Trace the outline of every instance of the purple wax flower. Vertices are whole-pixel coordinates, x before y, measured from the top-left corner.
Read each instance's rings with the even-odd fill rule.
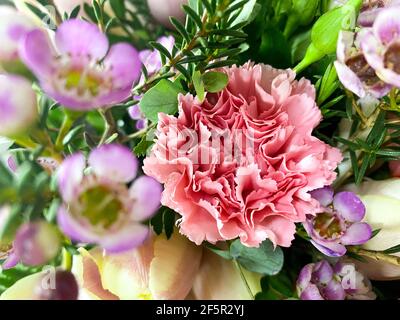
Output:
[[[373,24],[372,28],[363,30],[365,31],[360,36],[360,45],[366,60],[370,66],[374,69],[379,78],[385,82],[396,87],[400,87],[400,13],[400,6],[394,6],[380,11]]]
[[[377,297],[372,291],[372,287],[369,281],[361,273],[357,271],[353,263],[338,262],[333,268],[328,261],[323,260],[316,263],[312,263],[304,266],[299,275],[297,282],[297,289],[298,295],[301,300],[343,300],[347,299],[360,300],[372,300]]]
[[[145,67],[149,76],[151,76],[158,72],[162,67],[162,62],[160,54],[157,50],[144,50],[139,53],[139,57],[142,63]],[[137,120],[136,125],[137,130],[141,130],[147,127],[147,121],[141,112],[138,105],[134,105],[128,109],[129,115],[133,120]],[[174,36],[169,36],[167,37],[161,37],[156,41],[164,46],[171,54],[175,43]],[[142,76],[139,83],[140,84],[144,83],[145,79],[143,75]],[[140,100],[142,96],[134,96],[135,100]]]
[[[311,241],[316,248],[326,255],[334,257],[342,256],[346,253],[346,249],[345,245],[359,245],[364,243],[370,239],[372,235],[372,230],[368,223],[360,222],[364,217],[365,213],[365,207],[359,198],[353,192],[340,192],[334,196],[333,190],[329,187],[325,187],[311,192],[312,197],[319,201],[321,205],[322,211],[313,216],[309,215],[306,221],[303,225],[311,239]]]
[[[115,144],[101,146],[91,152],[88,159],[89,168],[86,168],[86,160],[82,154],[75,154],[66,159],[58,169],[58,179],[59,189],[64,202],[58,213],[58,223],[63,232],[75,241],[98,244],[110,253],[116,253],[128,250],[140,245],[148,237],[149,228],[141,223],[153,215],[159,207],[162,190],[161,185],[152,178],[145,176],[138,177],[128,189],[126,184],[131,182],[136,176],[138,168],[138,161],[127,147]]]
[[[359,46],[359,40],[360,34],[356,34],[348,31],[342,31],[339,35],[337,50],[337,61],[335,61],[335,66],[338,76],[343,86],[361,98],[363,98],[369,95],[378,98],[385,96],[390,90],[391,86],[386,83],[379,78],[374,69],[370,66],[365,58],[363,53]]]
[[[133,84],[140,76],[141,64],[137,50],[127,43],[120,43],[113,45],[109,48],[108,38],[95,25],[79,19],[72,19],[64,22],[59,26],[55,34],[55,47],[45,32],[41,30],[36,30],[29,32],[21,43],[20,56],[24,62],[38,78],[44,91],[51,97],[66,107],[79,110],[85,110],[102,107],[122,102],[128,98]]]

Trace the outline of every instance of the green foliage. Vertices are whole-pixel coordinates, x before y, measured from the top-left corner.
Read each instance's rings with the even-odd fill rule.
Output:
[[[162,207],[158,212],[150,221],[151,226],[153,227],[154,232],[158,235],[165,233],[165,234],[167,238],[169,240],[173,233],[176,219],[176,212],[171,209],[167,207]]]
[[[5,270],[1,270],[0,275],[0,294],[2,293],[16,282],[21,279],[32,274],[36,273],[40,271],[40,268],[34,268],[23,266],[25,265],[18,264],[17,266],[11,269]]]
[[[172,82],[163,78],[161,81],[160,81],[144,95],[140,102],[140,108],[145,117],[154,123],[158,123],[158,115],[160,112],[171,115],[175,114],[178,110],[178,101],[177,96],[182,90]]]
[[[260,246],[259,248],[252,248],[244,246],[239,240],[235,240],[231,245],[230,250],[230,254],[232,258],[237,260],[243,267],[250,271],[251,271],[267,275],[274,275],[280,272],[282,268],[284,259],[282,250],[278,247],[274,248],[273,244],[269,240],[265,240]]]

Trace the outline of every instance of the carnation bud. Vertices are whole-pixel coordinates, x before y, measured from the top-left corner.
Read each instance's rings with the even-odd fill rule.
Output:
[[[19,76],[11,75],[0,75],[0,135],[10,137],[23,133],[34,123],[37,117],[37,102],[36,95],[32,88],[31,83],[26,79]]]
[[[36,293],[39,300],[77,300],[79,291],[79,288],[75,276],[71,272],[62,270],[57,270],[55,276],[54,286],[52,287],[51,283],[44,286],[42,281],[39,283],[40,287],[37,287]]]
[[[297,73],[301,71],[311,64],[321,59],[326,55],[331,54],[335,52],[339,33],[342,30],[349,30],[353,28],[355,24],[357,11],[359,11],[363,0],[350,0],[344,5],[327,12],[320,17],[313,26],[311,34],[311,39],[312,41],[303,60],[294,68]]]
[[[23,264],[33,266],[41,265],[53,259],[58,253],[60,249],[60,236],[58,231],[55,227],[48,223],[43,221],[38,222],[28,223],[23,225],[18,229],[13,246],[14,251],[16,255]]]
[[[284,31],[284,36],[289,37],[296,28],[300,26],[304,26],[310,24],[314,18],[320,1],[318,0],[292,0],[292,9],[290,14]]]

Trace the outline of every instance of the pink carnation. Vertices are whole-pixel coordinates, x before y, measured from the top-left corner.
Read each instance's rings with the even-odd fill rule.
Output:
[[[230,79],[227,87],[219,94],[208,94],[204,102],[189,94],[179,96],[179,118],[159,113],[157,139],[150,156],[144,161],[144,172],[165,184],[162,203],[178,212],[181,216],[179,230],[198,245],[204,240],[213,243],[240,237],[242,244],[255,247],[268,238],[276,245],[289,247],[294,237],[296,222],[304,222],[307,214],[315,214],[319,209],[319,203],[310,196],[309,191],[331,184],[337,175],[333,172],[342,158],[340,152],[312,136],[312,131],[321,121],[322,116],[315,102],[315,89],[307,79],[296,81],[294,72],[290,70],[278,70],[266,65],[248,63],[243,66],[224,69]],[[215,141],[222,141],[219,146]],[[230,154],[235,149],[234,156]]]

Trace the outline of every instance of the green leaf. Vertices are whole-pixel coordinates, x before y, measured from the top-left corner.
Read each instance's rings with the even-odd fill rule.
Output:
[[[260,273],[266,275],[274,275],[280,272],[282,268],[284,260],[283,252],[279,246],[274,249],[273,245],[270,240],[265,240],[260,246],[259,248],[252,248],[244,246],[239,239],[234,241],[231,245],[230,250],[231,255],[235,259],[245,268],[250,271]]]
[[[216,246],[209,243],[207,243],[206,246],[209,250],[223,258],[228,260],[232,260],[233,259],[231,255],[229,250],[224,250]]]
[[[125,16],[126,9],[125,4],[125,0],[109,0],[109,2],[113,11],[116,15],[118,18],[123,19]]]
[[[171,23],[175,28],[187,42],[189,42],[191,38],[186,29],[181,23],[180,21],[173,17],[170,17],[170,21]]]
[[[160,53],[161,54],[165,56],[169,59],[172,59],[171,54],[168,50],[167,48],[166,48],[161,44],[157,42],[150,42],[150,45],[155,49],[159,51]]]
[[[160,81],[143,96],[140,102],[140,108],[142,112],[148,119],[154,123],[158,123],[158,113],[162,112],[166,114],[173,115],[178,111],[178,101],[177,96],[182,90],[170,81],[165,79],[163,79]]]
[[[145,157],[147,154],[147,152],[152,145],[154,144],[154,140],[148,138],[148,135],[144,135],[146,136],[143,136],[139,143],[134,147],[134,153],[138,156]]]
[[[176,214],[175,211],[169,208],[165,208],[164,212],[163,213],[163,220],[164,228],[167,239],[171,239],[170,238],[172,235],[174,230]]]
[[[197,97],[201,103],[202,101],[203,103],[205,96],[205,90],[204,85],[202,80],[202,76],[200,72],[201,71],[195,71],[192,78],[194,87],[196,91]]]
[[[202,77],[202,81],[207,92],[216,93],[222,91],[227,85],[229,81],[228,77],[225,73],[212,71],[205,73]]]
[[[231,26],[234,26],[240,24],[249,24],[256,16],[261,6],[257,4],[257,0],[246,0],[242,1],[237,1],[232,4],[225,13],[225,14],[229,15],[239,9],[240,9],[240,13],[231,24]]]
[[[203,25],[203,24],[200,17],[199,16],[190,6],[186,5],[182,5],[183,10],[184,10],[189,17],[194,21],[199,28],[200,29],[202,29]]]
[[[394,246],[383,251],[383,253],[388,254],[394,254],[400,252],[400,244],[395,246]]]

